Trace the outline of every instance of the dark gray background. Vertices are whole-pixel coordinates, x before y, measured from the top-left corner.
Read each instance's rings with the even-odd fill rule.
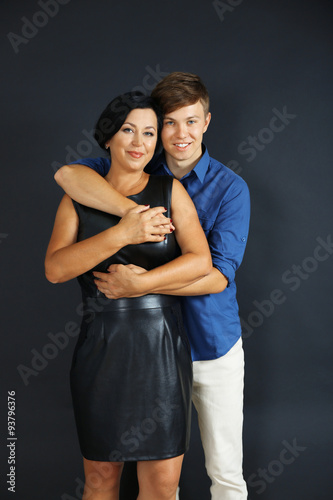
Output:
[[[2,77],[4,105],[2,138],[0,253],[1,257],[1,459],[1,498],[45,500],[73,500],[83,475],[71,404],[68,375],[75,338],[67,335],[68,345],[62,349],[44,347],[53,343],[49,336],[81,323],[76,309],[81,299],[76,282],[52,286],[43,275],[43,261],[61,191],[52,179],[56,167],[73,159],[73,152],[80,156],[99,156],[99,150],[86,138],[103,106],[113,97],[136,86],[152,87],[165,74],[179,69],[200,74],[210,91],[213,118],[205,139],[211,155],[236,169],[249,185],[252,201],[250,237],[244,261],[238,275],[240,313],[243,321],[246,368],[244,442],[244,470],[252,500],[327,500],[332,498],[332,256],[333,248],[315,250],[322,241],[330,243],[332,231],[331,105],[332,83],[332,2],[302,0],[273,2],[253,0],[219,2],[220,8],[205,0],[167,1],[66,1],[54,16],[35,14],[42,9],[37,1],[14,1],[2,7],[1,21],[3,65]],[[191,450],[186,456],[182,479],[182,500],[209,500],[209,489],[196,422],[194,417]],[[5,476],[8,472],[6,440],[7,394],[15,389],[17,406],[16,495],[7,492]],[[52,356],[23,382],[17,366],[32,368],[33,350]],[[294,115],[279,133],[267,131],[275,110],[283,112]],[[40,25],[35,31],[23,31],[23,17]],[[249,136],[259,137],[259,148],[247,152]],[[11,32],[27,39],[14,47],[7,35]],[[294,272],[302,273],[296,282]]]

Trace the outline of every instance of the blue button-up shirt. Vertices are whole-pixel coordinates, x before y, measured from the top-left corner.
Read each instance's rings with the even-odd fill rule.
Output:
[[[195,167],[180,180],[195,204],[200,221],[208,241],[212,257],[213,264],[228,280],[228,287],[222,293],[197,296],[181,297],[185,327],[190,341],[193,361],[217,359],[228,352],[241,336],[241,328],[236,297],[235,273],[242,261],[248,236],[250,212],[250,200],[248,187],[243,179],[219,162],[210,157],[207,149],[203,145],[203,155]],[[165,157],[163,153],[153,159],[147,167],[148,172],[155,175],[172,175],[166,163]],[[110,159],[104,158],[87,159],[76,161],[94,169],[104,177],[110,168]]]

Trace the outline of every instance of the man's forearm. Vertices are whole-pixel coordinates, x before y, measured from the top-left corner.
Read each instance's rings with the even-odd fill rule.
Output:
[[[207,257],[184,254],[176,259],[149,271],[140,268],[142,272],[134,272],[131,268],[136,266],[116,264],[111,265],[108,269],[108,273],[93,272],[96,278],[95,282],[98,289],[108,297],[114,299],[122,297],[133,297],[140,296],[152,293],[158,293],[158,289],[163,286],[163,293],[168,294],[168,291],[187,286],[205,276],[209,274],[211,270],[211,260],[208,253]]]
[[[54,177],[56,181],[71,198],[80,203],[93,208],[122,217],[132,208],[136,206],[135,202],[127,198],[114,189],[103,177],[89,167],[78,164],[73,165],[66,165],[60,168],[56,173]]]
[[[156,291],[161,287],[161,282],[166,295],[170,289],[171,290],[184,287],[194,283],[201,278],[207,275],[211,270],[211,261],[192,254],[185,254],[172,261],[140,275],[138,275],[138,291],[143,294],[160,293]]]
[[[171,288],[167,286],[162,286],[155,289],[150,293],[161,294],[165,294],[179,296],[195,296],[209,294],[214,294],[222,292],[228,285],[228,281],[226,277],[217,269],[213,267],[210,273],[194,282],[185,286],[176,288]]]

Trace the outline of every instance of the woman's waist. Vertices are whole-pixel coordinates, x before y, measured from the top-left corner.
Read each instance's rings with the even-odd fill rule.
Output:
[[[91,296],[83,295],[83,310],[88,313],[93,312],[97,313],[123,309],[150,309],[164,307],[179,303],[179,298],[175,296],[154,294],[149,294],[139,297],[128,298],[110,299],[106,298],[104,295],[100,296]]]

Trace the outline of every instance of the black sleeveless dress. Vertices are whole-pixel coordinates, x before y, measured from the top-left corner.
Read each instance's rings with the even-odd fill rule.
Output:
[[[98,461],[134,461],[164,459],[182,455],[189,447],[192,377],[192,362],[188,340],[183,326],[179,301],[176,297],[152,294],[136,298],[108,299],[96,288],[92,270],[106,272],[109,265],[115,263],[132,263],[150,270],[173,259],[180,253],[173,233],[169,234],[163,242],[127,246],[88,272],[78,277],[82,290],[84,314],[79,338],[74,352],[71,371],[71,388],[75,417],[81,450],[85,458]],[[73,202],[79,217],[78,242],[119,223],[118,217]],[[166,207],[170,216],[172,178],[168,176],[151,176],[145,189],[138,194],[128,197],[140,204]]]

